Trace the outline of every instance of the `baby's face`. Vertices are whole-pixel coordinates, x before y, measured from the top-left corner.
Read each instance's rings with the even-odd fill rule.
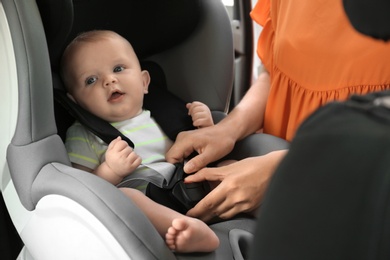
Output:
[[[69,74],[72,85],[70,94],[79,105],[108,122],[113,122],[122,121],[134,117],[142,112],[144,94],[148,92],[149,76],[148,71],[141,71],[137,57],[130,45],[124,40],[119,37],[113,37],[93,42],[83,43],[76,52],[73,57]]]

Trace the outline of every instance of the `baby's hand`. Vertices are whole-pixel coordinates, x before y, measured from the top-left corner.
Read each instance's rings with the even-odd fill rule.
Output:
[[[138,156],[128,144],[127,142],[118,137],[110,143],[107,149],[105,157],[106,162],[109,168],[117,175],[122,178],[126,177],[128,175],[132,172],[141,164],[142,160],[140,156]]]
[[[214,125],[212,117],[211,112],[207,105],[197,101],[195,101],[191,103],[187,103],[186,106],[189,112],[188,113],[192,118],[193,124],[194,126],[199,128],[206,127]]]

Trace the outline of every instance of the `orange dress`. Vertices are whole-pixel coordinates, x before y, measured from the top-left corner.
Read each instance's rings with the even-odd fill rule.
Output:
[[[300,123],[314,110],[330,101],[347,99],[353,93],[360,94],[387,89],[390,89],[390,44],[361,34],[354,30],[345,15],[341,0],[259,0],[251,13],[252,18],[264,27],[258,41],[257,52],[264,65],[270,74],[271,80],[271,86],[264,118],[264,132],[283,138],[290,141],[293,137]]]

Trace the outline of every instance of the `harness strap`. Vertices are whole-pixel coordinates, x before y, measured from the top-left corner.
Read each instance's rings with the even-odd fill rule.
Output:
[[[176,168],[175,165],[167,163],[154,163],[153,165],[149,165],[141,164],[142,170],[137,170],[125,177],[118,186],[133,187],[132,183],[137,183],[137,181],[146,181],[151,183],[157,186],[157,187],[166,189],[170,187],[171,181],[174,174]]]
[[[134,143],[114,127],[104,120],[96,116],[83,108],[71,100],[70,100],[65,91],[58,89],[54,89],[54,96],[55,100],[59,102],[69,113],[91,132],[100,138],[106,143],[109,144],[113,140],[119,136],[128,143],[130,147],[134,148]]]

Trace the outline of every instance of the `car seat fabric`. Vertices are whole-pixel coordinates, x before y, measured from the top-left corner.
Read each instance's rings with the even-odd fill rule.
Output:
[[[47,73],[50,68],[49,60],[40,57],[47,57],[47,50],[45,40],[45,35],[40,24],[38,11],[34,3],[25,4],[28,6],[21,8],[15,8],[16,4],[10,1],[2,1],[3,5],[7,12],[7,18],[16,20],[10,22],[12,36],[14,45],[16,62],[18,67],[18,80],[20,88],[19,95],[20,104],[19,105],[17,127],[12,140],[12,144],[8,150],[8,158],[12,158],[14,153],[17,158],[25,158],[25,164],[10,164],[10,168],[14,167],[13,173],[22,171],[17,167],[24,167],[29,164],[32,174],[24,175],[16,174],[12,176],[23,205],[30,210],[34,208],[34,204],[30,197],[32,184],[40,169],[47,161],[43,162],[39,155],[29,160],[30,156],[26,157],[24,155],[26,148],[30,145],[34,145],[39,149],[44,149],[44,142],[50,142],[54,147],[58,145],[58,141],[55,136],[56,130],[52,107],[46,105],[53,103],[50,93],[46,87],[34,88],[31,86],[46,86],[51,83],[50,74]],[[40,60],[40,66],[35,66],[34,60]],[[66,159],[58,162],[68,163]],[[49,136],[53,136],[52,138],[45,138]],[[49,160],[55,158],[44,158]]]

